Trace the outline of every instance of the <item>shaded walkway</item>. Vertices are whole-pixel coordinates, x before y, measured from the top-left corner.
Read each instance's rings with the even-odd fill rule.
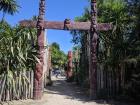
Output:
[[[108,104],[104,101],[90,101],[84,90],[80,90],[82,89],[74,84],[65,82],[65,78],[63,77],[56,78],[54,77],[52,78],[53,80],[53,84],[52,86],[48,86],[47,89],[44,90],[44,94],[41,100],[35,101],[37,100],[24,100],[14,101],[10,102],[10,104],[15,105],[129,105],[131,104],[116,103],[112,102],[109,104]],[[10,105],[7,103],[3,104],[6,105]],[[132,103],[131,105],[133,105]]]

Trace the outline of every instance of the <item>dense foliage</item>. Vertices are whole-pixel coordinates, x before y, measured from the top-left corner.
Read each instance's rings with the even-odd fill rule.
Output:
[[[22,27],[17,27],[13,28],[8,25],[9,24],[3,23],[5,24],[1,24],[0,37],[0,57],[1,61],[0,65],[1,69],[0,70],[4,72],[9,70],[14,71],[18,69],[21,70],[26,69],[26,70],[31,68],[33,71],[33,68],[35,64],[35,60],[37,52],[35,45],[36,45],[36,39],[35,34],[36,36],[36,30],[24,28]]]

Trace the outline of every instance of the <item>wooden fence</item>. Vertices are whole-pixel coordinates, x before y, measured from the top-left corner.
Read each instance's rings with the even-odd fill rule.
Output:
[[[120,93],[121,88],[124,82],[122,81],[124,81],[123,77],[124,79],[124,75],[123,71],[125,70],[118,69],[114,70],[110,67],[106,67],[102,64],[101,63],[98,67],[97,74],[97,87],[98,97],[101,98],[105,98],[103,97],[108,98],[112,98],[116,96]]]
[[[33,71],[19,71],[12,73],[12,72],[10,73],[2,74],[0,80],[1,80],[0,83],[0,101],[8,101],[13,100],[24,99],[33,98],[33,81],[34,75]]]
[[[32,99],[33,97],[33,91],[34,83],[33,85],[34,79],[34,74],[33,70],[31,71],[19,71],[12,73],[13,72],[9,73],[5,73],[7,74],[3,73],[4,74],[0,75],[0,101],[9,101],[13,100],[26,99]],[[44,87],[46,83],[45,84],[46,80],[46,73],[44,73],[43,76],[43,85],[42,83],[43,87]],[[43,92],[43,89],[42,90]]]
[[[98,65],[97,76],[97,87],[98,97],[101,98],[115,98],[119,97],[123,95],[128,95],[128,93],[134,94],[135,93],[131,90],[135,87],[132,87],[134,86],[137,87],[139,86],[134,82],[132,82],[137,80],[136,78],[135,80],[136,74],[138,78],[138,72],[137,74],[136,70],[139,71],[138,68],[139,63],[138,65],[137,63],[137,67],[133,68],[135,67],[129,67],[127,66],[131,64],[123,63],[118,66],[119,67],[113,67],[116,69],[114,69],[111,67],[107,66],[106,68],[105,65],[101,64]],[[139,89],[134,89],[135,91]],[[134,85],[132,86],[132,83]]]

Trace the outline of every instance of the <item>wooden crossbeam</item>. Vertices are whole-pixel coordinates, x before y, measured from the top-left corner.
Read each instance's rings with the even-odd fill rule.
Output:
[[[69,27],[68,31],[69,30],[90,30],[91,23],[89,22],[70,22]],[[44,28],[47,29],[63,30],[65,30],[65,26],[64,28],[65,23],[64,22],[54,21],[45,21],[44,24]],[[36,28],[37,24],[37,21],[25,20],[21,21],[20,20],[20,25],[25,27],[29,27]],[[112,24],[108,23],[101,23],[97,25],[97,30],[103,31],[107,31],[112,29]]]

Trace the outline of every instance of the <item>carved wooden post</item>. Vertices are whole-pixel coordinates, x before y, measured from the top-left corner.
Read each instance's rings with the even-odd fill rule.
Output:
[[[89,69],[90,68],[89,72],[90,84],[90,98],[92,99],[96,99],[97,97],[97,38],[98,40],[97,31],[97,13],[96,4],[96,0],[91,0],[91,21],[90,36],[90,65]]]
[[[43,83],[42,79],[43,71],[43,63],[45,62],[43,62],[44,46],[44,31],[45,31],[44,27],[44,23],[45,7],[45,0],[40,0],[39,9],[39,15],[37,23],[37,35],[38,51],[38,58],[40,59],[40,63],[37,63],[36,66],[34,80],[34,91],[33,98],[36,100],[41,99],[43,91],[43,88],[42,90],[43,86],[42,83]]]
[[[67,72],[67,80],[70,81],[71,81],[73,73],[72,75],[72,52],[70,51],[68,51],[68,65],[67,69],[68,67]]]

